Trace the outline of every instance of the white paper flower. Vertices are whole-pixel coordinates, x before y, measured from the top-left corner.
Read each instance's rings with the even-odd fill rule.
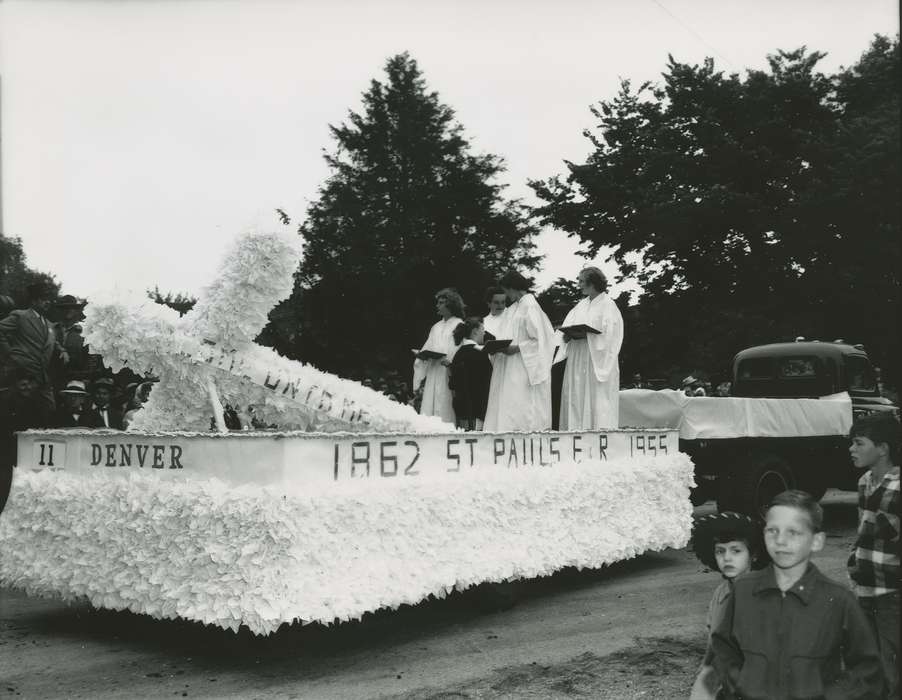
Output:
[[[692,508],[688,497],[693,467],[687,456],[680,454],[652,460],[614,460],[518,469],[478,466],[466,474],[445,474],[406,480],[365,480],[307,487],[300,493],[249,485],[237,487],[215,479],[200,481],[137,472],[88,474],[16,471],[10,499],[0,519],[0,583],[37,595],[73,600],[88,599],[96,606],[166,618],[180,617],[234,630],[243,624],[256,634],[270,634],[283,623],[358,619],[366,612],[409,604],[484,582],[548,575],[564,567],[596,568],[652,550],[685,546],[690,535]]]

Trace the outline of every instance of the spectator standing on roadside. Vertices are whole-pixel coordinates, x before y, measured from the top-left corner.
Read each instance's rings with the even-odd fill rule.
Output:
[[[53,294],[52,290],[46,283],[32,283],[27,288],[29,308],[14,310],[0,321],[0,362],[6,362],[13,366],[28,371],[37,384],[36,390],[44,404],[47,414],[51,414],[55,407],[54,393],[50,372],[51,363],[57,353],[63,363],[68,363],[68,356],[57,341],[53,326],[46,316],[46,311]]]
[[[617,305],[607,292],[608,282],[602,271],[595,267],[587,267],[579,272],[579,283],[584,298],[566,315],[560,333],[561,340],[555,362],[566,360],[562,386],[560,417],[560,430],[584,430],[615,429],[619,427],[619,392],[620,388],[619,355],[623,340],[623,320]],[[591,327],[595,332],[571,330],[579,326]]]
[[[703,388],[701,380],[697,379],[692,375],[688,375],[682,382],[682,388],[686,396],[693,397],[703,397],[707,395],[705,389]]]
[[[83,310],[86,303],[80,301],[72,295],[63,295],[54,304],[59,320],[53,325],[57,342],[64,351],[68,357],[68,363],[63,367],[57,367],[57,376],[55,384],[59,386],[65,385],[68,379],[82,377],[87,370],[87,353],[80,323],[84,318]]]
[[[502,317],[506,309],[506,296],[503,288],[496,286],[492,286],[487,289],[485,299],[490,313],[483,318],[483,324],[486,337],[486,340],[500,339]]]
[[[711,641],[711,633],[721,622],[729,600],[732,595],[734,580],[752,570],[762,568],[768,561],[762,535],[763,523],[747,515],[731,512],[721,513],[700,517],[694,524],[691,545],[699,561],[707,567],[720,573],[723,579],[714,592],[708,608],[706,623],[708,635],[708,646],[690,695],[690,700],[714,700],[720,688],[720,681],[713,665],[714,656]]]
[[[900,571],[900,424],[893,416],[885,413],[872,413],[856,420],[850,432],[851,441],[850,454],[855,467],[866,470],[858,482],[858,505],[859,519],[857,539],[848,566],[855,593],[872,629],[881,655],[888,698],[898,700],[900,687],[898,650],[900,629],[899,603]]]
[[[485,425],[486,431],[516,431],[549,430],[552,424],[551,393],[551,368],[555,345],[554,332],[549,320],[530,291],[533,283],[515,270],[505,274],[499,282],[510,304],[503,314],[499,340],[512,339],[511,344],[493,356],[493,369]]]
[[[42,396],[38,392],[39,382],[31,371],[18,366],[12,372],[12,384],[0,392],[0,467],[15,463],[16,455],[16,443],[15,432],[31,429],[50,427],[51,415]]]
[[[883,679],[877,646],[861,608],[847,588],[823,575],[810,561],[812,554],[823,549],[826,537],[822,529],[823,513],[821,506],[807,492],[793,490],[784,492],[775,497],[765,513],[764,543],[772,561],[766,568],[737,579],[725,611],[712,636],[714,663],[723,686],[719,699],[728,700],[792,700],[798,698],[876,699],[882,697]]]
[[[92,382],[91,391],[93,399],[92,408],[97,414],[97,424],[85,427],[122,429],[122,414],[111,406],[111,402],[114,386],[113,379],[102,377]]]
[[[100,417],[92,413],[92,409],[86,405],[90,399],[84,382],[80,380],[71,380],[59,394],[59,399],[52,426],[58,428],[81,427],[96,427]]]

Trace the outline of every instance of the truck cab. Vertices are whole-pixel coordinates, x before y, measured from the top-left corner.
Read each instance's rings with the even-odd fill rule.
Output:
[[[736,355],[733,362],[732,396],[755,398],[818,398],[847,391],[851,398],[854,417],[875,411],[898,412],[891,402],[880,395],[875,371],[863,346],[838,342],[798,341],[799,342],[769,344],[746,349]]]

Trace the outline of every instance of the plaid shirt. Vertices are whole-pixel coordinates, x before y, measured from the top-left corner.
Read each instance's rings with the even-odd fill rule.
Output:
[[[866,472],[858,481],[859,503],[859,515],[858,536],[854,550],[848,562],[850,576],[854,584],[856,594],[860,597],[874,597],[899,591],[900,579],[900,467],[893,467],[879,483],[873,484],[871,471]]]

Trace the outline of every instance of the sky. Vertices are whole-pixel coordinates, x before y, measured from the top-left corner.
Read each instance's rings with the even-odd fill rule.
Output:
[[[898,33],[898,3],[886,0],[482,0],[325,0],[230,2],[212,0],[27,2],[0,2],[0,155],[2,163],[2,233],[21,238],[30,266],[54,274],[65,292],[87,298],[95,291],[118,286],[197,294],[213,276],[222,251],[244,229],[278,229],[275,207],[283,209],[298,223],[328,173],[322,154],[333,147],[327,126],[344,121],[390,56],[407,50],[417,61],[429,85],[455,112],[475,150],[505,158],[507,195],[536,202],[525,182],[565,172],[564,160],[580,161],[591,150],[582,130],[594,125],[589,106],[615,96],[621,79],[659,81],[670,53],[679,61],[696,63],[711,55],[726,73],[765,68],[767,53],[804,46],[829,53],[819,66],[827,73],[856,62],[875,33]],[[536,281],[541,289],[558,277],[574,278],[585,259],[576,256],[577,242],[558,231],[545,230],[536,241],[546,258]],[[612,279],[618,271],[601,257],[597,261]]]

